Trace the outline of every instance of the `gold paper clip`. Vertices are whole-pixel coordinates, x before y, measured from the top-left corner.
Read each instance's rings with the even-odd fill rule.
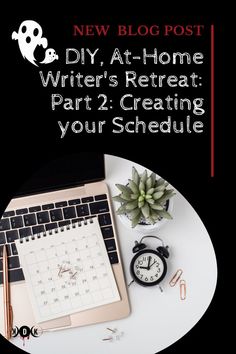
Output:
[[[112,341],[114,339],[111,337],[107,337],[109,338],[103,338],[102,341]]]
[[[169,283],[169,284],[171,287],[175,286],[178,281],[180,278],[183,272],[182,269],[178,269],[174,275],[171,279]]]
[[[186,281],[184,280],[180,280],[180,298],[181,300],[185,300],[186,298]]]

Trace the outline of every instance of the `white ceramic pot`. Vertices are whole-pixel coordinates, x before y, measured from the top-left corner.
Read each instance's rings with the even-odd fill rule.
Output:
[[[127,215],[123,214],[118,216],[123,225],[130,229],[132,229],[143,234],[148,234],[154,231],[158,230],[168,221],[170,220],[163,218],[155,223],[156,224],[149,224],[143,225],[145,224],[139,224],[132,228],[131,221],[128,217]],[[169,198],[169,204],[167,210],[172,216],[173,206],[173,196],[170,200]]]

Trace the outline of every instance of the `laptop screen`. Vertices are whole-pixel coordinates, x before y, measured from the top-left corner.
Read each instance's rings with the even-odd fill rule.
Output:
[[[16,196],[21,196],[45,192],[51,191],[59,189],[67,188],[105,179],[104,155],[99,153],[78,153],[76,154],[66,155],[50,162],[40,169],[24,183],[18,191]]]

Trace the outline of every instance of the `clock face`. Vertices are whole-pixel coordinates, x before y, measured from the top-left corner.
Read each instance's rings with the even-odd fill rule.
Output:
[[[131,265],[131,273],[135,281],[141,285],[147,286],[151,286],[156,285],[163,279],[166,273],[167,267],[165,259],[157,252],[153,250],[144,250],[137,253],[132,260]]]

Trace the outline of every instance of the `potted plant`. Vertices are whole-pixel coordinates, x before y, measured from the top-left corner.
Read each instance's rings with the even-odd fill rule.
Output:
[[[116,186],[119,190],[120,194],[113,197],[113,200],[120,203],[120,207],[117,209],[116,213],[121,216],[122,220],[124,223],[136,228],[142,230],[145,225],[149,231],[154,228],[159,227],[165,219],[172,219],[170,212],[171,207],[170,198],[175,194],[173,189],[167,189],[168,184],[163,178],[157,178],[155,173],[148,174],[146,170],[140,175],[134,166],[132,169],[132,179],[129,179],[126,185],[116,184]]]

